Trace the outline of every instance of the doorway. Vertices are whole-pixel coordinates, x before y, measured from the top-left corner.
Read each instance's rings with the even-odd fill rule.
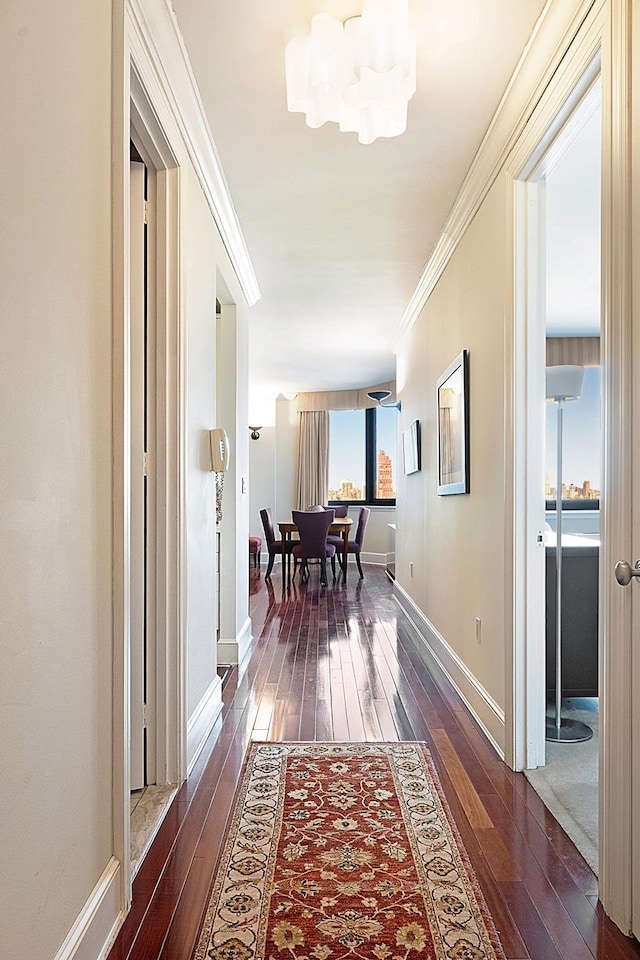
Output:
[[[154,738],[153,716],[154,708],[152,673],[154,612],[153,608],[155,560],[155,526],[153,519],[155,488],[149,469],[154,444],[151,395],[153,387],[151,376],[153,365],[150,352],[154,344],[153,304],[149,302],[148,288],[153,286],[149,273],[148,184],[148,169],[135,144],[130,142],[130,249],[129,268],[130,298],[130,372],[131,394],[130,438],[131,448],[131,573],[130,706],[130,790],[136,794],[155,781],[154,754],[149,748]]]
[[[164,783],[157,770],[156,610],[157,522],[156,514],[157,480],[154,466],[157,462],[156,424],[157,393],[155,224],[155,178],[149,162],[143,156],[144,148],[130,142],[130,227],[129,268],[130,300],[130,453],[131,525],[130,616],[129,755],[130,777],[130,851],[131,873],[134,877],[176,791],[176,783]]]
[[[602,721],[599,764],[599,834],[598,893],[604,909],[626,934],[638,925],[639,908],[633,919],[632,874],[640,858],[634,850],[638,834],[631,833],[634,802],[631,732],[635,698],[634,694],[631,591],[619,587],[613,575],[614,564],[632,553],[633,458],[630,416],[633,402],[631,341],[632,333],[631,187],[630,64],[631,6],[613,1],[591,10],[541,95],[509,158],[507,169],[514,227],[512,269],[509,276],[514,285],[507,414],[508,434],[513,445],[510,480],[513,537],[507,545],[506,563],[513,572],[513,593],[509,603],[513,635],[510,668],[507,757],[516,770],[543,766],[546,752],[544,714],[538,706],[546,700],[544,650],[539,638],[544,636],[544,609],[526,601],[544,595],[544,511],[538,494],[544,483],[544,437],[540,412],[544,405],[545,387],[544,287],[539,284],[544,271],[529,269],[541,235],[536,194],[541,188],[532,176],[592,85],[601,78],[602,117],[601,250],[602,486],[599,561],[599,710]]]
[[[114,600],[116,637],[114,670],[114,852],[122,866],[123,905],[130,903],[132,881],[185,773],[185,748],[182,597],[183,593],[182,525],[184,483],[182,345],[180,334],[179,263],[179,167],[137,73],[132,68],[127,86],[126,137],[117,156],[114,184],[114,287],[115,309],[114,346]]]
[[[539,231],[537,249],[530,251],[529,273],[535,276],[542,303],[536,336],[545,333],[546,407],[530,411],[543,417],[544,449],[544,518],[544,576],[542,594],[528,593],[527,606],[544,610],[545,694],[536,707],[546,711],[544,754],[539,765],[524,771],[539,795],[566,831],[597,875],[598,871],[599,708],[599,587],[601,448],[600,312],[601,308],[601,161],[602,141],[601,86],[599,77],[578,103],[536,169],[529,175],[531,203],[538,206],[535,216]],[[531,487],[539,477],[537,466]]]

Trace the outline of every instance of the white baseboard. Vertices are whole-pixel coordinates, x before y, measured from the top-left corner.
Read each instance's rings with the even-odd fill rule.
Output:
[[[213,680],[187,723],[187,775],[190,773],[222,709],[222,685],[220,677],[216,676]]]
[[[252,631],[252,622],[249,616],[245,622],[237,638],[232,640],[219,640],[217,644],[217,663],[223,665],[240,665],[248,651],[253,638]]]
[[[121,862],[113,855],[98,882],[94,888],[55,957],[54,960],[105,960],[127,912],[121,906]]]
[[[386,565],[386,553],[380,553],[368,552],[362,551],[360,555],[361,557],[361,562],[382,565]]]
[[[399,583],[394,580],[393,589],[394,597],[412,623],[421,638],[432,655],[446,675],[494,747],[500,758],[504,760],[505,728],[505,716],[504,712],[424,614]]]

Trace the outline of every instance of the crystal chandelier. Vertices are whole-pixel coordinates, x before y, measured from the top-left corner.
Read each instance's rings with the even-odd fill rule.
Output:
[[[308,126],[318,128],[328,121],[337,122],[342,132],[357,132],[359,143],[370,144],[379,137],[395,137],[406,130],[408,103],[415,91],[416,44],[409,25],[408,0],[363,0],[362,14],[342,22],[324,12],[312,17],[310,35],[292,40],[287,46],[285,60],[288,110],[292,112],[304,112]]]

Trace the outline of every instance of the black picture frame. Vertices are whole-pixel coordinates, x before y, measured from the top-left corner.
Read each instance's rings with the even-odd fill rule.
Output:
[[[469,357],[467,349],[462,351],[438,379],[436,387],[438,452],[437,456],[438,474],[437,492],[439,496],[461,494],[468,494],[470,490],[469,423]]]
[[[404,429],[402,437],[403,441],[403,466],[405,475],[409,475],[420,471],[421,465],[420,425],[419,420],[415,420]]]

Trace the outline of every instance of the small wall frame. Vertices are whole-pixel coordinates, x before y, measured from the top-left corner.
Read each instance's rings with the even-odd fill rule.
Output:
[[[403,462],[404,474],[407,475],[420,471],[421,467],[420,424],[418,420],[414,420],[408,427],[403,430]]]
[[[468,350],[463,350],[450,365],[437,381],[438,482],[437,495],[466,494],[470,492],[469,436],[469,367]]]

